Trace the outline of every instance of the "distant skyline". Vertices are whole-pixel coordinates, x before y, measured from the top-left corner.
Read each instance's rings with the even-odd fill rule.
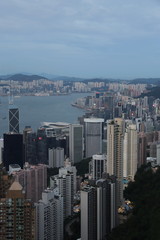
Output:
[[[78,1],[72,0],[10,0],[10,1],[0,1],[0,75],[13,73],[26,72],[37,74],[46,73],[56,75],[87,78],[97,77],[108,78],[133,79],[134,78],[160,77],[160,69],[159,65],[160,59],[160,2],[157,0],[143,0],[139,1],[117,0],[112,1],[108,0],[82,0]]]

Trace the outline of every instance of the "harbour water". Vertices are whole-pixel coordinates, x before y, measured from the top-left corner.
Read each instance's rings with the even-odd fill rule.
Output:
[[[39,97],[32,96],[22,96],[14,99],[14,104],[19,108],[19,112],[20,130],[21,132],[25,126],[31,126],[34,131],[41,126],[41,122],[54,122],[61,121],[59,122],[77,123],[78,117],[84,115],[84,110],[73,107],[71,104],[75,102],[77,98],[81,98],[92,94],[84,93],[79,93],[75,94],[55,96],[37,96]],[[0,112],[0,137],[2,137],[4,132],[8,132],[8,114],[9,104],[8,97],[1,97]]]

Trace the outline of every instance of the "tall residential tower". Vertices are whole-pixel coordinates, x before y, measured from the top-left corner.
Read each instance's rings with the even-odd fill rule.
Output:
[[[71,124],[69,128],[69,155],[70,161],[74,164],[81,161],[83,158],[83,126],[78,124]]]
[[[1,198],[0,201],[0,208],[1,216],[0,227],[1,231],[0,232],[0,239],[22,239],[26,240],[31,239],[31,240],[35,239],[35,210],[31,201],[26,199],[25,200],[25,195],[22,186],[18,183],[20,182],[14,181],[8,190],[5,198]]]
[[[138,148],[138,136],[136,126],[135,124],[129,124],[126,128],[124,138],[124,144],[123,161],[123,177],[128,177],[132,180],[134,180],[134,177],[137,170],[138,160],[138,152],[137,154]]]
[[[117,206],[121,205],[123,198],[123,182],[122,184],[123,178],[123,148],[124,128],[124,120],[121,118],[116,118],[113,120],[108,121],[107,128],[107,173],[109,173],[109,175],[113,175],[116,176],[117,180]]]

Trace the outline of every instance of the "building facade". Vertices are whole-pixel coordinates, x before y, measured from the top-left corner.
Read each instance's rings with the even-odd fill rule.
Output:
[[[69,128],[69,155],[70,161],[74,164],[81,161],[83,158],[83,126],[78,124],[71,124]]]
[[[117,224],[117,219],[116,196],[116,183],[115,178],[110,177],[112,178],[103,179],[99,179],[94,185],[90,184],[90,185],[84,187],[81,191],[81,239],[84,240],[99,240],[106,239],[106,237]]]
[[[96,188],[87,186],[89,187],[85,187],[81,192],[81,239],[84,240],[97,240],[97,195]]]
[[[20,165],[21,168],[23,168],[24,161],[23,148],[23,136],[22,134],[14,133],[7,133],[9,134],[4,134],[4,146],[3,159],[3,163],[6,168],[7,172],[9,169],[9,165],[12,164],[16,164]]]
[[[138,136],[136,126],[135,124],[129,124],[126,128],[124,138],[124,145],[123,162],[123,177],[127,178],[128,177],[132,180],[134,180],[134,177],[137,170],[138,162],[138,151],[137,153],[138,147]]]
[[[92,159],[89,164],[90,164],[90,175],[93,180],[97,180],[102,178],[102,174],[105,172],[107,172],[107,156],[104,154],[96,154],[92,156]]]
[[[9,110],[9,132],[15,133],[19,133],[19,110],[16,106],[12,105],[10,105]]]
[[[41,195],[43,191],[47,188],[47,166],[43,164],[35,165],[30,165],[27,163],[25,163],[24,168],[18,172],[15,172],[14,175],[15,177],[20,183],[23,187],[25,192],[25,195],[27,199],[31,199],[33,202],[37,202],[41,199]]]
[[[107,128],[107,173],[109,173],[109,175],[112,175],[116,176],[117,180],[117,206],[119,206],[122,204],[123,198],[123,182],[122,184],[123,178],[123,142],[125,125],[124,124],[124,120],[121,118],[116,118],[113,120],[108,121]]]
[[[16,181],[12,183],[12,184],[8,190],[5,198],[1,198],[0,201],[0,210],[1,214],[0,229],[0,239],[14,239],[12,240],[21,239],[27,240],[30,239],[36,239],[35,236],[35,209],[31,201],[26,199],[25,200],[25,195],[22,186]]]
[[[35,204],[36,208],[36,225],[37,223],[36,232],[36,239],[41,240],[63,240],[63,220],[64,222],[63,215],[63,198],[62,196],[58,194],[56,189],[46,189],[42,194],[42,200]]]
[[[85,118],[84,121],[84,144],[85,154],[84,154],[86,158],[90,157],[95,154],[101,154],[102,152],[102,147],[103,131],[103,127],[104,119],[100,118]]]
[[[64,165],[64,148],[61,148],[60,147],[56,148],[48,149],[48,157],[49,167],[52,168],[56,168],[63,167]]]
[[[63,198],[64,204],[64,219],[70,216],[72,216],[73,212],[73,208],[74,194],[74,173],[67,170],[67,168],[61,168],[59,171],[59,175],[52,176],[50,179],[50,186],[54,188],[58,187],[57,188],[59,193]]]
[[[8,175],[5,169],[5,167],[4,169],[1,165],[0,167],[0,199],[3,198],[5,198],[7,190],[8,190],[10,186],[13,181],[12,177]]]

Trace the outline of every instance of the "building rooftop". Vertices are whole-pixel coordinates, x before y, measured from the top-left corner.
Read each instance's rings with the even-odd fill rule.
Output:
[[[93,189],[94,189],[96,188],[90,185],[86,185],[88,186],[84,186],[82,189],[83,192],[89,192]]]
[[[9,189],[11,191],[19,190],[20,191],[23,189],[19,182],[18,181],[14,181]]]
[[[9,166],[13,168],[22,168],[17,164],[10,164]]]
[[[42,127],[53,128],[55,129],[60,128],[64,128],[69,127],[70,124],[65,122],[42,122],[41,125],[42,123]]]
[[[100,122],[104,122],[104,119],[102,118],[84,118],[84,122],[92,122],[96,123]]]

